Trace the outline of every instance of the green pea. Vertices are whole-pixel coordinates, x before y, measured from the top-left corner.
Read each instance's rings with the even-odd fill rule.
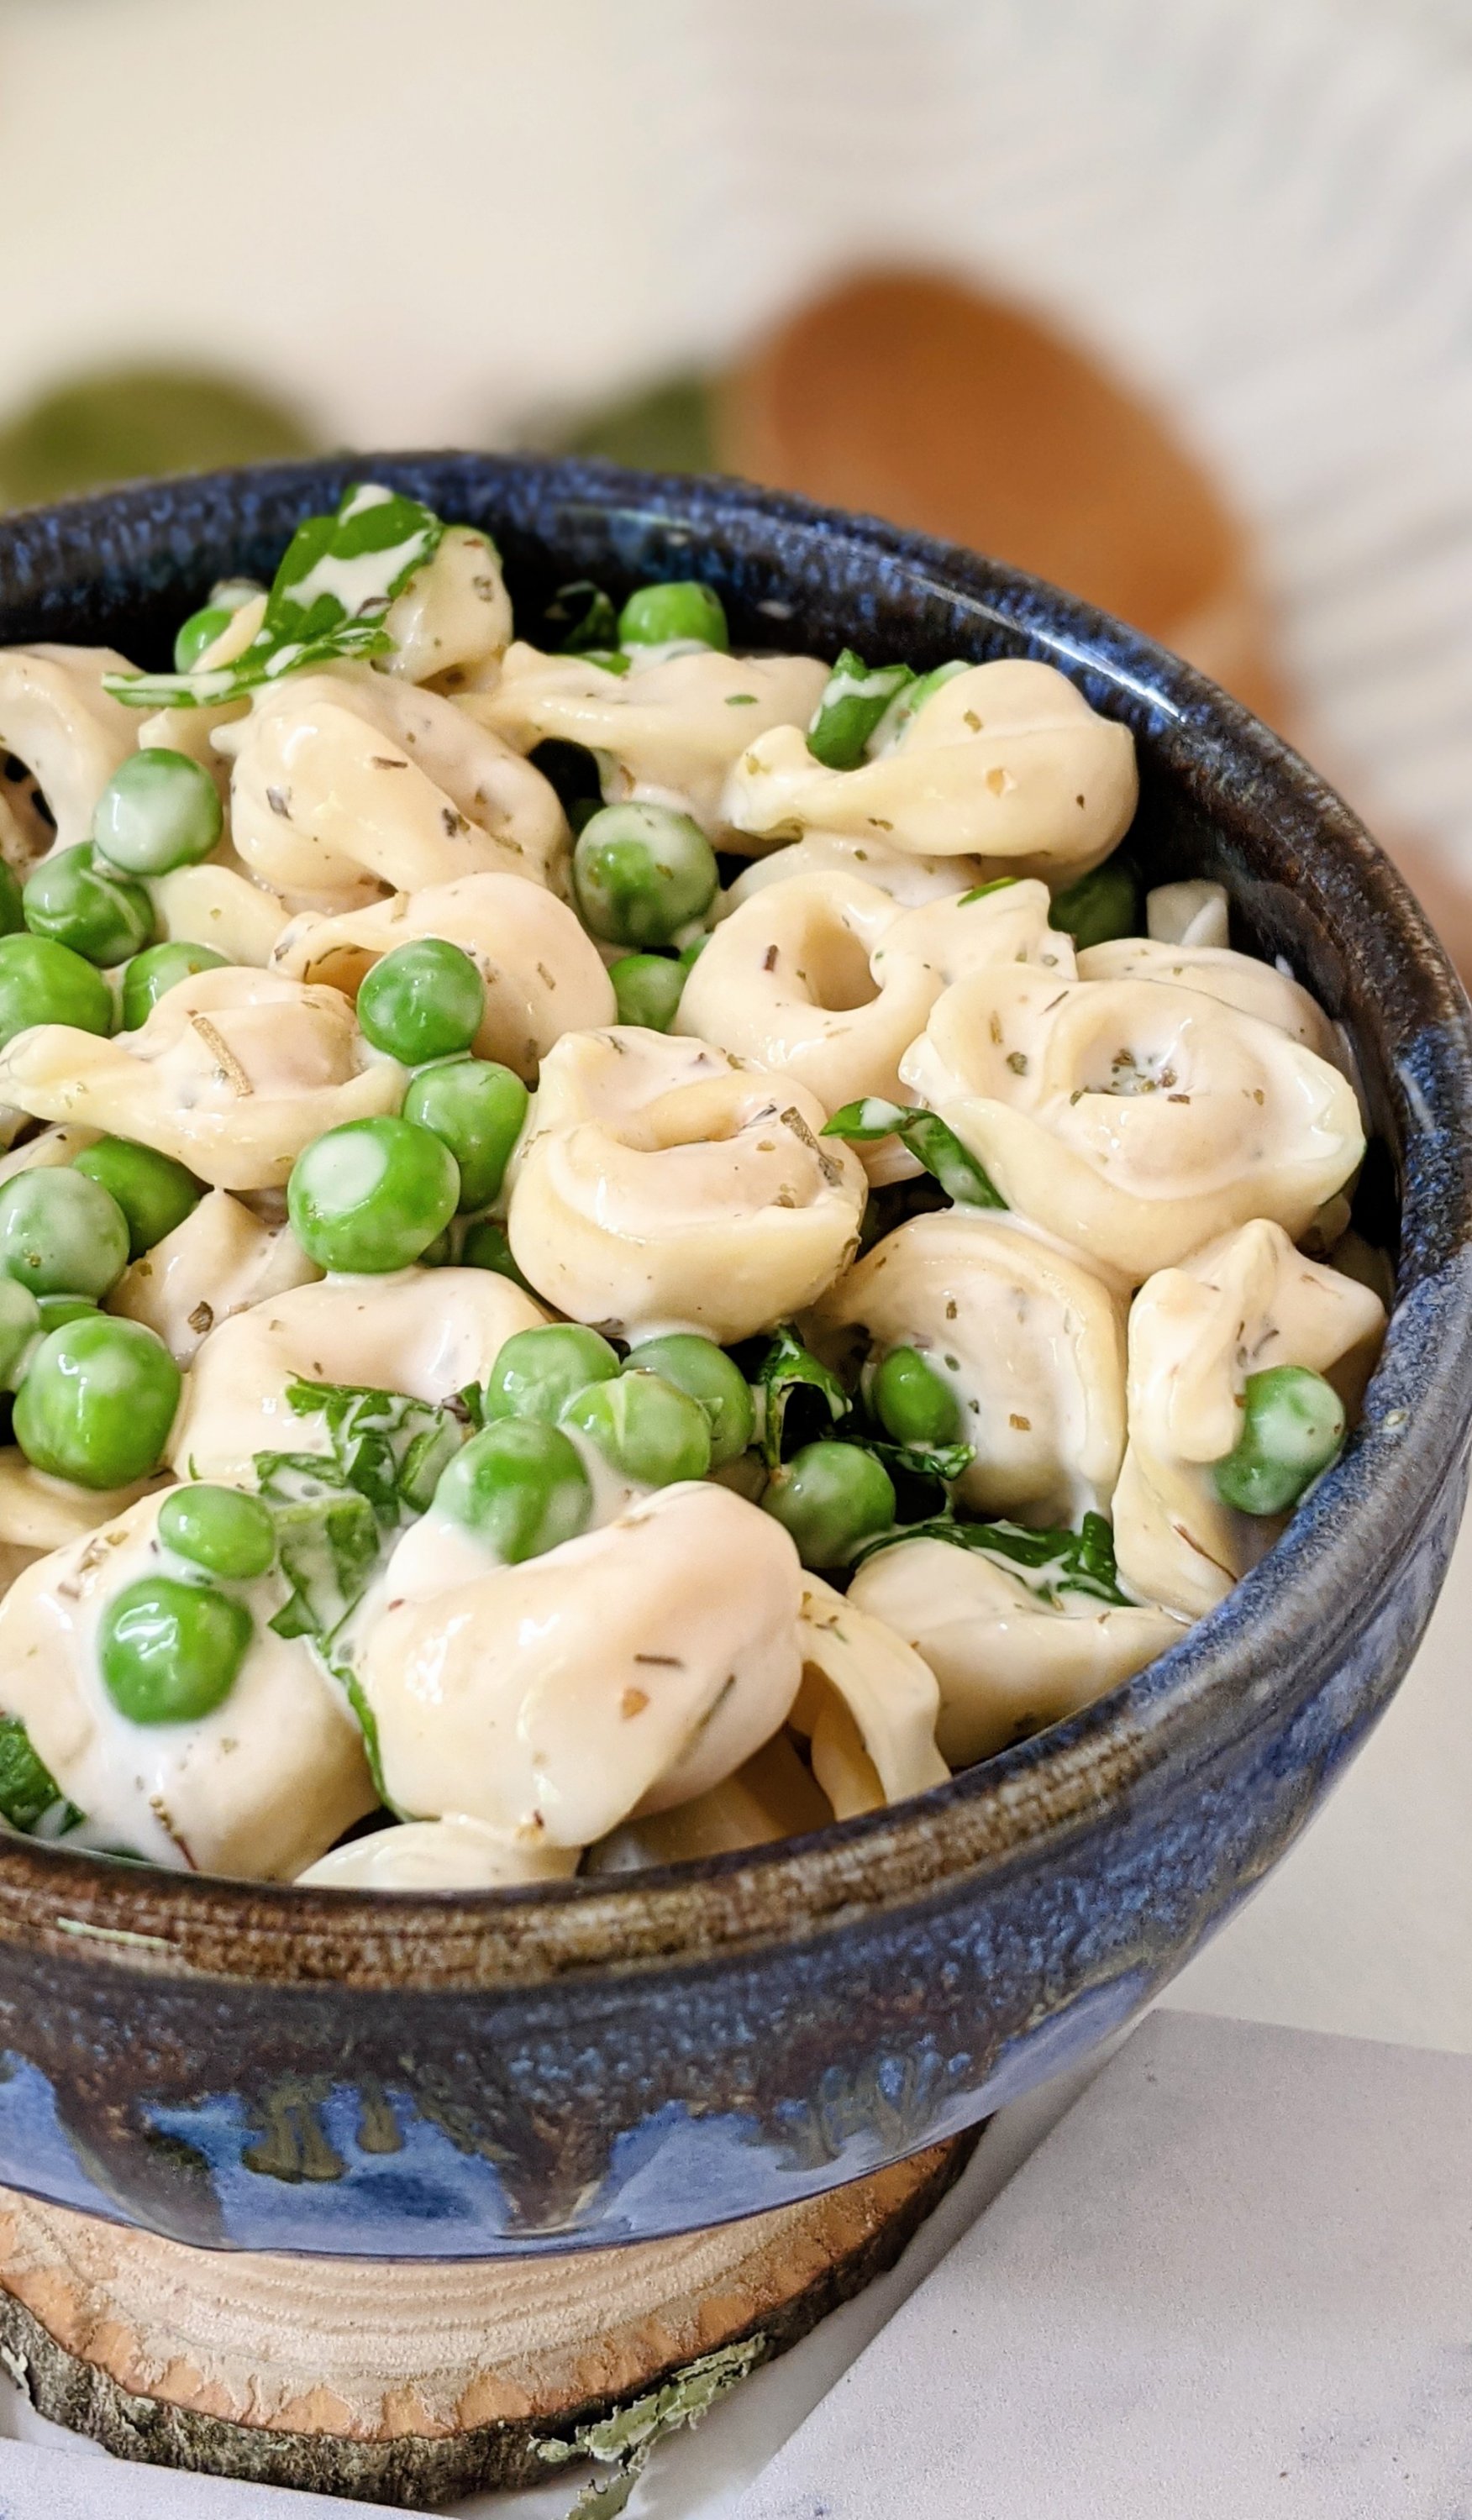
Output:
[[[525,1120],[529,1102],[527,1087],[511,1069],[497,1063],[466,1058],[423,1069],[411,1082],[403,1105],[403,1117],[431,1131],[448,1148],[460,1171],[460,1210],[472,1213],[486,1206],[499,1192],[509,1157]]]
[[[723,606],[713,590],[695,580],[650,583],[638,589],[627,599],[619,616],[618,635],[622,647],[663,646],[678,642],[695,642],[726,652],[729,649],[729,636]]]
[[[483,1217],[471,1225],[465,1235],[459,1255],[459,1265],[483,1268],[504,1276],[530,1293],[535,1292],[518,1266],[512,1253],[504,1225],[496,1220]]]
[[[169,1492],[161,1507],[158,1523],[159,1539],[175,1553],[227,1580],[246,1581],[265,1574],[276,1560],[276,1536],[271,1514],[258,1497],[230,1487],[203,1483],[183,1485]]]
[[[188,616],[175,634],[173,652],[174,671],[181,673],[190,673],[201,657],[229,625],[234,616],[231,608],[222,605],[209,604]]]
[[[500,1348],[484,1390],[485,1418],[526,1418],[555,1424],[568,1401],[589,1383],[615,1377],[621,1372],[617,1352],[597,1331],[577,1324],[554,1324],[516,1332]]]
[[[46,1023],[64,1024],[101,1037],[113,1029],[114,1007],[111,989],[91,963],[62,944],[26,933],[0,937],[0,1047],[30,1026]]]
[[[161,997],[187,978],[203,970],[225,967],[227,958],[206,945],[179,938],[157,943],[129,960],[123,971],[120,1008],[121,1029],[130,1032],[140,1028]]]
[[[865,1540],[894,1525],[897,1496],[888,1473],[875,1457],[858,1446],[824,1440],[805,1446],[772,1475],[760,1500],[763,1509],[773,1514],[792,1535],[805,1565],[816,1569],[843,1564]]]
[[[747,1450],[755,1436],[755,1406],[751,1388],[733,1360],[713,1341],[697,1333],[671,1333],[642,1342],[631,1351],[624,1374],[655,1373],[701,1405],[709,1421],[712,1468],[720,1467]]]
[[[692,818],[657,804],[615,804],[593,815],[576,838],[574,861],[574,883],[579,912],[591,932],[604,940],[641,949],[669,944],[681,928],[705,914],[718,889],[718,868],[708,838]]]
[[[35,1299],[39,1314],[39,1331],[43,1335],[74,1320],[95,1315],[100,1310],[96,1299],[70,1294],[58,1293],[39,1296]]]
[[[122,1588],[106,1609],[99,1629],[99,1659],[103,1683],[119,1711],[134,1724],[145,1725],[198,1722],[227,1699],[252,1642],[253,1621],[246,1605],[208,1586],[155,1574]]]
[[[5,860],[0,859],[0,936],[22,932],[24,927],[23,906],[21,882],[14,871]]]
[[[73,1159],[73,1171],[101,1185],[121,1210],[128,1226],[130,1257],[136,1259],[176,1229],[190,1215],[204,1193],[202,1186],[183,1164],[149,1147],[119,1138],[106,1136]]]
[[[410,1067],[469,1050],[481,1023],[484,1007],[484,984],[475,963],[461,948],[445,940],[428,937],[410,940],[380,959],[365,975],[357,994],[357,1015],[360,1028],[371,1045]]]
[[[306,1148],[294,1166],[287,1191],[290,1222],[303,1252],[325,1270],[376,1275],[395,1271],[416,1262],[447,1225],[459,1200],[459,1174],[452,1154],[434,1133],[400,1117],[381,1116],[349,1122],[325,1133]]]
[[[190,672],[233,619],[237,611],[264,590],[253,581],[230,578],[212,586],[207,605],[188,617],[175,634],[173,662],[176,672]]]
[[[162,1341],[142,1325],[99,1314],[74,1320],[45,1336],[35,1351],[14,1405],[14,1432],[21,1449],[36,1467],[89,1488],[103,1490],[126,1485],[152,1474],[160,1465],[177,1409],[181,1385],[180,1372]]]
[[[223,824],[221,802],[212,777],[201,763],[174,749],[147,746],[123,761],[104,789],[94,816],[93,836],[97,849],[108,863],[137,877],[158,877],[207,858],[220,839]]]
[[[41,861],[23,885],[23,900],[26,925],[34,936],[65,946],[94,964],[109,967],[124,961],[150,943],[154,922],[153,905],[142,886],[116,872],[85,842]]]
[[[593,1508],[592,1485],[575,1445],[552,1424],[511,1417],[485,1426],[465,1445],[442,1473],[435,1496],[435,1508],[483,1538],[503,1563],[517,1564],[577,1536],[587,1525]]]
[[[128,1217],[105,1186],[72,1168],[35,1166],[15,1175],[0,1188],[0,1268],[35,1295],[65,1293],[99,1298],[108,1292],[126,1266],[129,1252]]]
[[[870,1392],[872,1408],[886,1433],[897,1443],[925,1446],[954,1444],[960,1432],[960,1409],[950,1389],[916,1349],[902,1345],[889,1352],[875,1372]]]
[[[10,1276],[0,1275],[0,1385],[13,1389],[20,1377],[19,1371],[32,1343],[42,1330],[44,1317],[38,1299]]]
[[[855,652],[846,648],[839,655],[807,729],[807,748],[827,768],[846,770],[855,767],[863,757],[868,741],[897,697],[915,679],[910,668],[901,663],[870,670]]]
[[[1213,1465],[1213,1482],[1225,1505],[1252,1515],[1277,1515],[1291,1510],[1311,1483],[1332,1464],[1343,1443],[1346,1424],[1344,1406],[1326,1378],[1308,1369],[1282,1365],[1246,1377],[1242,1425],[1234,1450]]]
[[[1048,923],[1056,930],[1070,934],[1078,951],[1140,932],[1141,911],[1139,879],[1131,863],[1118,854],[1053,896]]]
[[[623,957],[609,967],[609,977],[615,990],[618,1022],[667,1032],[675,1018],[686,976],[685,964],[658,954],[634,954]]]
[[[705,1477],[712,1464],[711,1421],[701,1404],[656,1372],[645,1371],[590,1383],[567,1402],[562,1422],[588,1438],[618,1471],[630,1480],[653,1487]]]

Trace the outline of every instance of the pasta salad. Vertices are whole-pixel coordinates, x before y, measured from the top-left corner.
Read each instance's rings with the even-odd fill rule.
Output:
[[[0,652],[0,1813],[7,1828],[173,1869],[390,1889],[491,1886],[626,1869],[780,1839],[923,1791],[1070,1714],[1153,1661],[1263,1556],[1345,1442],[1384,1332],[1388,1265],[1349,1225],[1365,1138],[1350,1054],[1292,972],[1232,948],[1224,890],[1205,879],[1143,888],[1125,843],[1138,800],[1133,740],[1045,662],[905,664],[732,650],[722,604],[704,582],[564,587],[521,640],[493,541],[368,482],[298,529],[270,586],[226,581],[178,631],[172,671],[141,673],[113,650],[41,644]]]

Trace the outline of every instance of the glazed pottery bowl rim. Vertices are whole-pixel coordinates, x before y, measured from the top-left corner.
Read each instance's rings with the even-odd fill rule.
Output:
[[[1290,748],[1182,661],[1079,600],[953,546],[725,479],[670,478],[577,462],[445,453],[279,464],[137,487],[0,519],[0,641],[15,598],[10,564],[27,544],[59,529],[75,554],[119,526],[144,533],[159,514],[152,550],[190,559],[168,512],[204,502],[211,527],[225,529],[232,498],[273,489],[302,514],[355,475],[432,484],[449,516],[473,492],[484,516],[529,481],[575,507],[687,523],[718,584],[721,525],[780,544],[782,576],[844,554],[966,605],[1000,647],[1097,676],[1152,724],[1177,774],[1197,747],[1206,802],[1257,782],[1354,866],[1362,906],[1358,927],[1337,940],[1393,984],[1409,973],[1420,996],[1396,1074],[1377,1081],[1401,1101],[1405,1127],[1402,1249],[1413,1252],[1357,1441],[1319,1486],[1269,1557],[1146,1672],[1060,1724],[919,1797],[798,1839],[633,1874],[495,1891],[390,1892],[301,1887],[131,1868],[19,1837],[0,1844],[0,1943],[55,1926],[97,1940],[115,1966],[312,1981],[335,1972],[346,1945],[362,1952],[361,1984],[416,1984],[529,1982],[651,1963],[705,1959],[839,1926],[853,1909],[911,1905],[1057,1848],[1097,1820],[1111,1793],[1147,1794],[1169,1765],[1173,1778],[1262,1716],[1264,1674],[1311,1622],[1319,1663],[1381,1600],[1464,1441],[1472,1396],[1472,1193],[1464,1161],[1449,1187],[1446,1138],[1465,1140],[1472,1111],[1472,1027],[1458,981],[1404,885],[1347,807]],[[1428,1360],[1414,1296],[1434,1283],[1441,1289],[1436,1355]],[[84,604],[88,573],[80,561],[46,591]],[[1413,1446],[1395,1404],[1403,1381],[1417,1389]],[[1418,1050],[1435,1033],[1436,1073],[1413,1074]],[[1293,1702],[1292,1676],[1271,1700],[1275,1712]]]

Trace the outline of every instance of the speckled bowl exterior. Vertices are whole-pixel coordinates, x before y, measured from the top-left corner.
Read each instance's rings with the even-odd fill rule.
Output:
[[[161,662],[174,624],[224,572],[268,575],[293,526],[356,476],[388,480],[498,537],[524,623],[559,582],[593,575],[617,593],[647,576],[699,574],[719,587],[738,642],[934,662],[1022,653],[1047,658],[1137,736],[1143,772],[1134,846],[1153,879],[1200,871],[1227,883],[1240,943],[1288,959],[1354,1037],[1382,1151],[1366,1168],[1365,1198],[1402,1215],[1398,1307],[1358,1435],[1269,1558],[1158,1664],[1069,1722],[901,1807],[772,1848],[641,1875],[496,1894],[373,1897],[145,1872],[9,1838],[0,1851],[0,2181],[203,2245],[410,2257],[524,2254],[646,2237],[787,2203],[936,2142],[1078,2057],[1150,2000],[1289,1847],[1398,1687],[1438,1594],[1464,1496],[1472,1382],[1469,1144],[1472,1046],[1464,995],[1404,887],[1348,810],[1300,759],[1179,661],[1063,594],[965,552],[732,483],[667,480],[576,465],[452,455],[278,467],[126,492],[0,522],[0,641],[103,641]]]

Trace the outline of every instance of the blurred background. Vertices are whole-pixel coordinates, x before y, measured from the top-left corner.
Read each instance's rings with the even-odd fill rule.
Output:
[[[580,445],[637,462],[730,469],[964,540],[1078,588],[1191,655],[1296,740],[1364,811],[1472,968],[1472,0],[0,0],[0,505],[17,506],[126,477],[323,447]]]

